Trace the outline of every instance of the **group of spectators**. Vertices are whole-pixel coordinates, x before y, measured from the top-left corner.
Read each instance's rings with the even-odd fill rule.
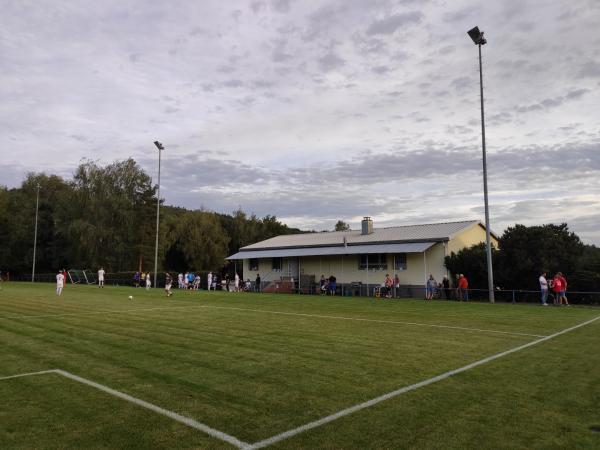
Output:
[[[335,296],[337,287],[337,278],[333,275],[326,279],[322,273],[319,284],[320,294],[323,295],[330,295]]]
[[[554,305],[560,306],[564,304],[570,306],[566,295],[567,287],[567,280],[561,272],[557,272],[553,278],[549,280],[546,278],[547,274],[547,271],[543,271],[539,278],[541,297],[541,302],[543,306],[548,306],[549,289],[552,289],[553,293],[552,297]]]
[[[190,271],[191,272],[185,272],[185,274],[181,273],[178,274],[178,288],[181,289],[197,290],[200,288],[201,280],[200,275],[194,273]]]
[[[140,288],[144,283],[147,290],[151,288],[151,277],[150,272],[140,272],[136,271],[133,278],[133,284],[135,288]],[[104,276],[105,272],[102,268],[98,272],[98,277],[99,287],[103,287],[104,283]],[[102,282],[99,281],[102,280]],[[101,275],[102,272],[102,277]]]

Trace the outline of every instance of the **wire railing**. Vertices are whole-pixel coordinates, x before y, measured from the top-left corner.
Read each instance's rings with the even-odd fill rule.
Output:
[[[348,283],[338,283],[334,295],[348,297],[374,297],[395,299],[426,298],[426,290],[425,286],[403,285],[392,287],[388,293],[384,287],[372,284]],[[484,302],[488,301],[488,289],[470,288],[462,291],[452,287],[447,289],[441,288],[436,289],[433,296],[433,300],[452,301],[467,301]],[[541,304],[541,290],[514,289],[495,289],[495,301],[499,303],[536,303]],[[567,291],[566,295],[569,304],[586,305],[600,305],[600,291]],[[105,285],[122,286],[134,286],[133,273],[124,272],[105,275]],[[319,283],[315,282],[312,286],[306,286],[298,287],[298,283],[295,279],[294,285],[284,291],[292,293],[315,295],[327,295],[331,293],[321,291]],[[56,283],[56,273],[49,274],[35,274],[35,282]],[[262,292],[275,281],[262,281],[258,290],[255,281],[251,281],[248,291],[253,292]],[[10,281],[28,282],[32,281],[30,275],[17,275],[9,277]],[[548,295],[547,304],[553,305],[557,304],[554,294],[550,289]],[[164,286],[164,275],[159,275],[158,286]],[[206,288],[203,277],[200,289]],[[275,289],[272,293],[279,293],[282,289]],[[245,282],[240,280],[241,287],[245,286]],[[7,282],[7,278],[3,273],[3,280]],[[229,289],[233,290],[233,280]],[[217,283],[220,289],[222,284]]]

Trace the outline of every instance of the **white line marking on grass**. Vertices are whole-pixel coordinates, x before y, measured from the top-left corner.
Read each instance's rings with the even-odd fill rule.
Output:
[[[294,436],[314,428],[316,428],[353,413],[372,406],[405,393],[446,379],[453,376],[511,354],[536,345],[587,325],[599,319],[599,316],[593,319],[525,344],[480,360],[457,369],[452,370],[431,378],[399,389],[367,401],[342,410],[330,415],[288,431],[279,434],[253,444],[247,450],[260,449]]]
[[[537,337],[546,337],[545,335],[531,334],[527,333],[503,331],[495,330],[464,327],[444,325],[411,322],[376,319],[361,318],[340,316],[322,315],[303,313],[286,312],[278,311],[232,307],[226,307],[207,305],[200,305],[197,307],[211,308],[228,309],[244,311],[260,312],[272,314],[311,317],[342,320],[357,321],[380,323],[395,324],[440,328],[449,329],[454,329],[464,331],[486,332],[520,336]]]
[[[194,429],[199,430],[212,437],[231,444],[238,448],[243,449],[247,448],[251,445],[230,435],[210,427],[195,420],[165,409],[153,404],[95,382],[85,378],[80,377],[69,372],[59,369],[53,369],[44,371],[19,374],[0,378],[2,380],[52,373],[60,375],[64,377],[95,388],[111,395],[172,419]]]
[[[281,315],[322,318],[327,319],[369,322],[378,323],[417,326],[456,330],[499,334],[532,337],[545,337],[545,335],[475,328],[445,325],[411,322],[351,317],[289,312],[258,309],[235,307],[211,305],[187,305],[185,306],[153,307],[145,308],[139,308],[124,310],[107,310],[72,313],[67,313],[40,315],[25,315],[0,317],[0,320],[19,319],[28,319],[58,317],[80,316],[91,315],[114,314],[135,313],[143,311],[165,310],[188,309],[204,308],[211,309],[218,309],[244,311]]]
[[[54,369],[52,370],[48,370],[35,372],[25,373],[8,376],[0,377],[0,381],[3,380],[25,377],[39,375],[51,373],[55,373],[57,371]]]

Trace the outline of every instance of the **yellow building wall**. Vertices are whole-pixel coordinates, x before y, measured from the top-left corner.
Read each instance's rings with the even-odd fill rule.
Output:
[[[452,252],[456,253],[464,248],[468,248],[479,243],[486,242],[486,233],[484,228],[478,224],[476,224],[459,234],[453,237],[448,243],[448,256]],[[491,234],[491,244],[496,248],[498,248],[498,240]]]
[[[308,275],[314,275],[317,283],[322,274],[327,277],[334,275],[339,283],[347,283],[358,282],[371,285],[381,285],[385,279],[385,275],[389,273],[393,277],[397,272],[401,285],[424,285],[428,276],[431,272],[437,281],[441,281],[446,272],[444,265],[445,243],[436,243],[426,251],[425,258],[422,253],[407,253],[407,269],[395,271],[393,254],[387,254],[387,269],[376,270],[378,269],[359,270],[359,255],[335,256],[309,256],[300,258],[299,269],[301,274]],[[255,280],[256,274],[260,273],[262,281],[268,281],[279,280],[281,276],[288,276],[286,258],[283,259],[283,269],[280,273],[272,271],[272,258],[259,259],[258,271],[250,271],[249,260],[243,260],[244,274],[244,279]],[[289,276],[297,277],[297,273],[293,273]]]

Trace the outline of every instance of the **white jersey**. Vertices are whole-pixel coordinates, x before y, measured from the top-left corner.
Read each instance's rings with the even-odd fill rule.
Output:
[[[543,275],[539,277],[540,288],[543,289],[548,289],[548,283],[545,277]]]
[[[104,279],[105,271],[102,269],[101,268],[98,272],[98,279],[99,281],[103,281]]]
[[[56,275],[56,279],[57,287],[63,287],[64,281],[64,275],[61,273],[60,273]]]
[[[238,288],[240,279],[237,273],[234,278],[235,286],[236,288],[237,286]]]

